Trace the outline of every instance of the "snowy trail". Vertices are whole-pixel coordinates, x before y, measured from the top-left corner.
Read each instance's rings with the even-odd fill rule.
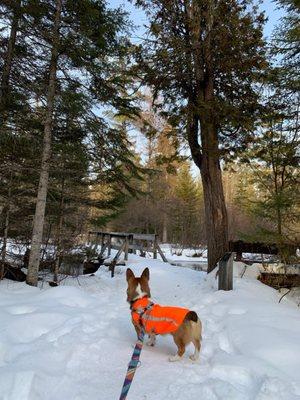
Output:
[[[139,274],[146,265],[150,267],[150,284],[153,300],[162,304],[185,306],[198,312],[203,324],[203,343],[199,362],[193,363],[186,356],[192,352],[192,347],[188,348],[185,359],[177,363],[168,363],[168,356],[176,351],[171,337],[159,337],[155,348],[144,347],[141,357],[141,362],[128,396],[128,400],[200,400],[216,400],[220,399],[241,400],[300,400],[300,320],[299,309],[287,301],[278,305],[278,293],[253,279],[235,279],[235,290],[231,292],[219,292],[215,290],[216,283],[213,277],[208,277],[203,273],[184,268],[174,267],[159,261],[143,259],[132,255],[127,265]],[[81,277],[79,287],[77,280],[69,279],[66,286],[42,290],[4,281],[0,285],[0,400],[109,400],[118,399],[129,359],[135,342],[135,332],[130,322],[130,315],[126,298],[125,267],[118,267],[116,277],[111,279],[106,269],[101,270],[95,277]]]

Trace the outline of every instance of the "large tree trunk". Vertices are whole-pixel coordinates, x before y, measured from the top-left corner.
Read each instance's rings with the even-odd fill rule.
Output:
[[[195,163],[200,169],[203,187],[205,210],[205,221],[208,252],[208,267],[207,272],[213,271],[218,261],[228,250],[228,224],[226,207],[221,174],[217,124],[215,120],[214,77],[214,67],[212,53],[212,35],[214,15],[214,6],[212,0],[208,0],[203,15],[205,22],[205,35],[202,44],[203,54],[201,48],[196,46],[199,41],[199,32],[200,26],[199,19],[201,15],[201,11],[197,2],[193,2],[193,7],[191,10],[191,20],[198,22],[195,24],[191,23],[192,40],[195,44],[195,48],[194,52],[197,61],[195,65],[196,86],[195,93],[191,93],[188,108],[187,133],[192,156]],[[201,146],[199,142],[199,134],[201,138]]]
[[[219,160],[219,153],[217,135],[216,130],[212,124],[205,125],[202,121],[201,126],[202,147],[201,174],[203,187],[205,210],[205,218],[206,232],[208,251],[208,272],[212,271],[221,257],[228,251],[228,224],[226,207],[222,181],[222,177]]]
[[[33,224],[33,230],[29,263],[28,267],[27,282],[30,285],[36,286],[38,281],[38,274],[40,258],[40,252],[42,241],[46,202],[48,186],[51,151],[52,127],[55,93],[57,69],[59,40],[59,31],[61,16],[62,0],[57,0],[56,5],[56,9],[53,32],[53,39],[51,53],[51,57],[49,69],[49,81],[47,99],[46,117],[45,120],[42,158],[40,176],[38,190],[35,213]]]
[[[4,63],[2,73],[0,91],[0,124],[1,126],[5,119],[5,113],[6,107],[9,102],[9,82],[10,78],[13,59],[17,34],[19,20],[21,15],[20,10],[21,0],[17,0],[15,3],[15,8],[12,20],[10,35],[8,40],[8,44]]]
[[[200,170],[203,185],[205,212],[205,223],[208,251],[208,267],[207,272],[213,271],[218,261],[228,250],[228,225],[227,214],[223,189],[221,169],[220,168],[217,130],[212,117],[210,117],[208,112],[200,116],[194,112],[195,107],[190,104],[187,128],[187,134],[193,160]],[[201,148],[199,144],[199,133],[201,136]],[[200,119],[201,121],[201,130],[200,127]]]

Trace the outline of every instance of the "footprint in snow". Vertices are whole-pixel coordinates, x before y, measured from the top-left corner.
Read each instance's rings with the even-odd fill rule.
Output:
[[[31,306],[21,305],[19,306],[12,306],[7,308],[7,310],[10,314],[15,315],[19,315],[32,313],[32,312],[36,311],[36,308]]]

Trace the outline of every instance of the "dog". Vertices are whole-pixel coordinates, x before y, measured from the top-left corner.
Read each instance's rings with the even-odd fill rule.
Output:
[[[137,278],[129,267],[126,272],[126,277],[128,286],[127,291],[127,300],[130,305],[132,322],[139,338],[142,330],[149,335],[148,345],[155,346],[156,335],[160,335],[171,334],[178,349],[177,353],[173,356],[169,357],[169,361],[178,361],[183,357],[187,345],[192,342],[195,348],[194,354],[190,356],[191,361],[196,361],[199,357],[201,346],[201,342],[202,324],[196,312],[184,308],[164,306],[152,303],[150,299],[151,295],[149,285],[150,272],[148,268],[145,268],[141,276]]]

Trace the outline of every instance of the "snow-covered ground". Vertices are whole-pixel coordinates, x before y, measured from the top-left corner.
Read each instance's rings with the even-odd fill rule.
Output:
[[[173,266],[157,261],[131,255],[127,265],[139,274],[146,265],[150,267],[150,285],[154,301],[164,304],[185,306],[197,311],[203,323],[203,339],[200,360],[194,364],[186,357],[178,363],[168,363],[168,356],[176,351],[171,337],[159,337],[155,348],[144,347],[141,357],[141,365],[138,369],[127,400],[251,400],[300,400],[300,313],[296,305],[284,298],[279,305],[279,293],[251,277],[252,271],[247,269],[243,278],[234,278],[234,291],[226,292],[216,290],[217,283],[214,271],[208,278],[205,273]],[[111,279],[106,267],[101,268],[96,276],[68,279],[63,286],[41,290],[5,280],[0,283],[0,400],[109,400],[118,399],[135,340],[135,333],[130,321],[130,315],[126,297],[125,267],[117,267],[115,278]],[[243,265],[239,263],[234,270],[239,277],[243,269]],[[191,346],[187,351],[187,355],[192,352]]]
[[[207,262],[207,249],[203,248],[186,248],[174,247],[174,245],[170,244],[160,244],[160,246],[163,252],[169,261],[170,260],[187,260],[192,261],[194,260],[199,261],[203,261]]]

